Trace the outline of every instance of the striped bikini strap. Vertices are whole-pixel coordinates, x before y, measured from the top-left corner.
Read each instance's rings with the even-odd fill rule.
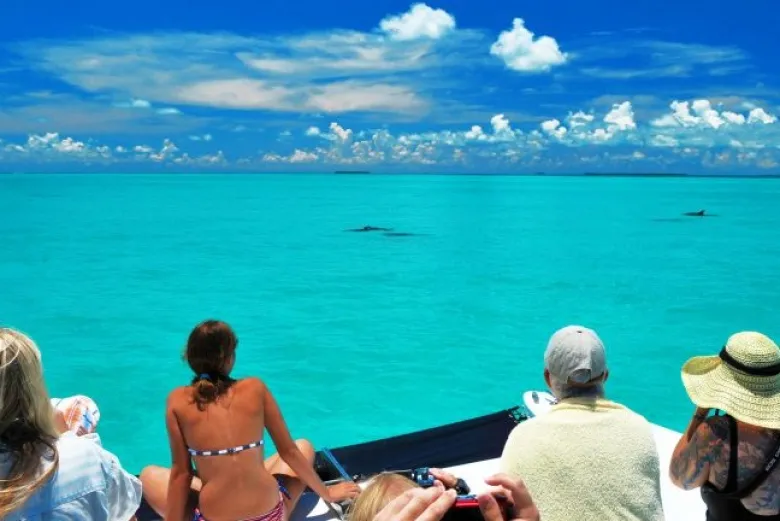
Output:
[[[263,445],[263,440],[250,443],[227,449],[213,450],[208,450],[202,451],[190,448],[187,449],[189,453],[194,456],[214,456],[235,454],[236,453]]]

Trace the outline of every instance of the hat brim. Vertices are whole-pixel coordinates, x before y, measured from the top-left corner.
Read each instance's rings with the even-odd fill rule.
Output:
[[[683,366],[681,373],[684,387],[693,403],[702,408],[712,408],[721,410],[738,420],[753,425],[773,429],[780,429],[780,375],[772,377],[747,375],[733,370],[726,366],[718,356],[700,356],[689,359]]]

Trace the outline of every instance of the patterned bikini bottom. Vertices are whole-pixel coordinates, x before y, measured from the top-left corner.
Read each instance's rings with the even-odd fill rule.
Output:
[[[283,521],[285,512],[284,501],[283,502],[284,496],[291,500],[291,497],[288,491],[279,478],[277,478],[280,493],[279,494],[279,501],[273,509],[266,513],[257,517],[247,518],[239,521]],[[192,521],[208,521],[201,513],[199,509],[195,508]]]

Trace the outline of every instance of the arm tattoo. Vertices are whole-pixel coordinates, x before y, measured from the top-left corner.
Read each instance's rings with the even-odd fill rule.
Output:
[[[673,454],[670,467],[670,478],[681,488],[688,490],[699,487],[708,480],[713,463],[719,460],[723,449],[723,444],[721,439],[713,433],[708,420],[697,427],[691,439],[687,443],[683,440],[678,445]]]
[[[769,454],[774,448],[777,441],[777,433],[772,431],[740,430],[739,435],[737,483],[738,487],[744,487],[751,481],[764,466]],[[723,489],[728,481],[730,453],[730,437],[728,421],[725,417],[715,417],[708,420],[711,438],[719,440],[720,444],[718,449],[713,452],[710,461],[709,481],[718,489]],[[753,494],[742,500],[745,507],[755,514],[765,516],[776,515],[780,506],[780,468],[776,468],[763,484]]]

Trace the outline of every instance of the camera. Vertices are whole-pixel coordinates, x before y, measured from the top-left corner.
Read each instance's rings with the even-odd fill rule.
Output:
[[[412,469],[409,473],[409,478],[423,488],[427,488],[433,486],[435,479],[430,473],[427,467]]]
[[[471,495],[467,494],[458,495],[455,503],[448,511],[442,519],[442,521],[484,521],[476,495]],[[428,467],[422,467],[409,470],[401,473],[423,488],[427,488],[433,486],[435,479],[430,473]],[[496,499],[502,512],[503,519],[507,520],[511,519],[511,504],[503,496],[496,496]],[[467,485],[461,480],[459,480],[461,485],[468,491]]]

